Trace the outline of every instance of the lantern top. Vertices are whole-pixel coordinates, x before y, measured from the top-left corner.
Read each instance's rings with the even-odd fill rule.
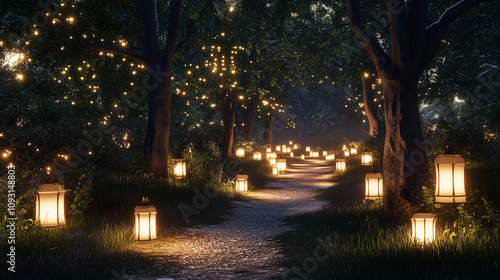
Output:
[[[369,172],[371,173],[367,173],[365,176],[365,178],[375,178],[382,179],[383,177],[382,173]]]
[[[277,159],[277,162],[286,162],[286,159]]]
[[[236,180],[241,180],[248,179],[248,175],[244,174],[239,174],[237,175],[236,176]]]
[[[464,158],[457,154],[444,154],[437,156],[434,162],[434,164],[456,164],[461,163],[465,164],[465,162]]]
[[[66,191],[62,185],[58,183],[48,183],[40,186],[38,190],[38,193],[55,193],[64,192]]]
[[[172,159],[176,162],[183,162],[186,160],[182,158],[178,158],[176,159]]]
[[[412,219],[432,219],[436,217],[436,215],[431,213],[415,213],[412,217]]]
[[[346,161],[342,155],[341,155],[335,160],[338,161]]]
[[[153,213],[157,213],[156,207],[155,207],[151,205],[146,206],[142,205],[138,206],[136,206],[135,209],[134,214],[142,214]]]

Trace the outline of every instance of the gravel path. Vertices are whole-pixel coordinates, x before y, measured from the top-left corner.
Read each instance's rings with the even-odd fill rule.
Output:
[[[319,159],[307,159],[300,163],[288,164],[288,174],[280,175],[278,180],[268,183],[264,189],[245,193],[252,200],[246,201],[235,201],[233,212],[221,223],[217,225],[202,225],[184,229],[170,237],[149,242],[139,242],[135,247],[146,253],[154,254],[158,256],[157,266],[161,266],[165,261],[170,260],[181,264],[176,271],[171,273],[167,276],[158,276],[154,277],[142,275],[123,277],[126,279],[147,280],[214,279],[280,279],[287,271],[279,266],[279,261],[282,256],[278,247],[273,240],[277,236],[291,229],[284,224],[284,218],[302,212],[316,210],[327,205],[327,202],[316,199],[319,190],[331,186],[332,167],[327,165],[326,161]]]

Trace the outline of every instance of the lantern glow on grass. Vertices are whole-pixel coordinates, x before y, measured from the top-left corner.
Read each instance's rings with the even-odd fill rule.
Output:
[[[346,160],[344,158],[340,157],[336,160],[336,172],[341,173],[341,172],[345,172],[346,170]]]
[[[449,148],[448,148],[445,154],[439,155],[434,162],[436,170],[436,184],[435,199],[436,203],[466,203],[466,197],[464,177],[465,161],[460,155],[453,154]]]
[[[383,177],[381,173],[370,172],[365,175],[365,200],[375,200],[381,198],[382,198],[383,192]]]
[[[253,160],[260,161],[262,158],[262,156],[260,152],[255,152],[253,155]]]
[[[361,165],[372,165],[373,163],[373,158],[372,153],[366,150],[362,153],[361,158]]]
[[[237,175],[236,176],[236,181],[235,185],[236,191],[244,192],[248,191],[248,175],[243,174],[239,174]]]
[[[136,206],[134,214],[135,216],[135,232],[136,240],[140,241],[156,239],[157,238],[156,229],[156,219],[157,211],[155,207],[149,204],[149,201],[147,197],[143,197],[143,201],[142,201],[140,206]]]
[[[277,172],[279,173],[283,173],[285,172],[287,167],[286,166],[286,159],[278,159],[276,163],[277,167]]]
[[[186,177],[186,163],[185,159],[174,159],[174,175],[176,178],[177,179],[181,179]]]
[[[238,157],[244,157],[245,155],[245,148],[243,147],[238,147],[236,150],[235,156]]]
[[[64,209],[64,196],[66,191],[61,184],[55,183],[51,183],[49,184],[43,184],[39,189],[36,196],[36,220],[40,222],[42,227],[53,227],[62,226],[66,224]]]
[[[424,245],[433,242],[435,239],[435,226],[436,222],[435,215],[430,213],[415,213],[411,219],[412,228],[411,237],[414,242]]]

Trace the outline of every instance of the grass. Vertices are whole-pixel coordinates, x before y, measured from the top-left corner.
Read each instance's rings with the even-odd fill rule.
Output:
[[[364,205],[360,202],[364,198],[363,179],[366,169],[362,166],[354,166],[344,174],[334,178],[336,185],[322,193],[322,197],[332,201],[332,207],[326,209],[289,218],[288,222],[295,229],[279,237],[278,241],[282,248],[285,257],[282,264],[289,269],[289,275],[282,279],[500,279],[500,236],[479,231],[473,234],[456,237],[452,240],[442,234],[442,229],[438,229],[438,238],[434,243],[423,246],[415,244],[409,237],[410,228],[409,219],[391,216],[385,213],[381,202]]]

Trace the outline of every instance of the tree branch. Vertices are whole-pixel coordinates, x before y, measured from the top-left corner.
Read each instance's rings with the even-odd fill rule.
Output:
[[[143,10],[143,20],[145,39],[145,54],[147,61],[147,66],[152,69],[156,69],[157,63],[159,62],[161,53],[158,27],[157,12],[157,0],[144,0],[142,8]]]
[[[425,42],[425,36],[426,30],[428,9],[429,7],[428,0],[407,0],[407,8],[406,17],[409,40],[411,55],[411,65],[418,65],[422,54]]]
[[[378,74],[389,79],[395,79],[395,76],[393,72],[390,68],[390,60],[389,58],[382,48],[376,37],[374,33],[370,31],[368,27],[364,24],[361,13],[361,9],[360,5],[359,0],[347,0],[349,16],[351,24],[351,28],[356,35],[361,40],[377,69]]]
[[[170,68],[173,63],[174,58],[176,50],[176,44],[179,26],[181,5],[183,0],[171,0],[169,6],[170,14],[168,28],[168,32],[165,46],[163,52],[162,58],[164,62],[166,67]],[[167,74],[171,77],[171,72]]]
[[[405,6],[404,1],[400,0],[385,0],[386,6],[389,13],[390,25],[391,49],[391,60],[393,68],[398,72],[402,72],[407,70],[410,63],[409,58],[411,57],[410,50],[407,26],[406,19]]]
[[[88,42],[84,39],[83,35],[80,35],[80,40],[81,42],[86,48],[114,54],[129,58],[131,58],[141,63],[142,64],[146,64],[146,59],[144,56],[124,50],[119,49],[112,47],[105,46],[93,44]]]
[[[421,74],[427,66],[431,60],[438,48],[446,32],[448,25],[454,20],[467,11],[484,2],[491,1],[489,0],[461,0],[454,5],[450,7],[444,11],[438,20],[430,25],[426,28],[426,32],[425,43],[422,55],[418,69],[418,73]]]
[[[188,43],[191,33],[191,32],[194,26],[194,21],[192,20],[191,19],[188,25],[186,33],[186,37],[181,41],[177,44],[175,51],[176,53],[187,41]]]

